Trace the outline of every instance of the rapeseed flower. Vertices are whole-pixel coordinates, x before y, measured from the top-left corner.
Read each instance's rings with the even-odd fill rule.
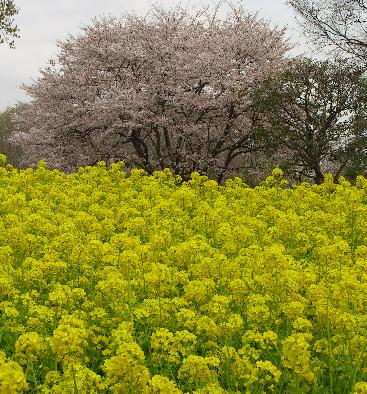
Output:
[[[84,358],[86,346],[88,345],[87,339],[89,335],[88,330],[86,329],[84,321],[81,320],[73,316],[65,315],[61,319],[50,340],[50,345],[60,361],[66,361],[70,358],[73,359],[75,358],[79,360]]]
[[[45,393],[84,392],[240,393],[281,391],[296,392],[321,391],[326,388],[340,392],[364,392],[367,367],[367,267],[367,180],[359,176],[355,187],[344,179],[335,180],[327,175],[322,185],[303,184],[286,189],[282,172],[278,169],[261,185],[251,189],[239,179],[227,180],[223,187],[196,173],[185,183],[167,170],[146,177],[141,170],[134,170],[129,177],[121,163],[108,170],[104,163],[79,169],[76,173],[67,175],[46,169],[43,162],[35,169],[1,171],[0,263],[0,344],[1,348],[0,392],[28,391]]]
[[[37,361],[41,355],[45,350],[45,345],[44,340],[38,333],[34,332],[28,332],[19,336],[15,344],[15,352],[18,358],[18,362],[22,365],[26,364],[29,361]]]
[[[158,375],[154,375],[148,382],[148,386],[145,390],[144,393],[149,394],[182,394],[182,391],[176,387],[176,383],[172,381],[166,377]]]
[[[8,360],[3,351],[0,351],[0,393],[12,393],[23,392],[21,391],[30,389],[27,383],[21,366],[14,361]]]
[[[310,340],[312,339],[312,335],[308,333],[297,333],[289,336],[283,341],[282,346],[282,359],[283,365],[291,370],[298,375],[303,378],[310,383],[315,383],[315,375],[311,367],[311,354],[309,349],[310,345]]]
[[[219,367],[220,363],[219,358],[215,357],[204,357],[193,355],[191,355],[183,360],[183,363],[178,372],[178,379],[187,383],[192,387],[197,388],[216,381],[217,379],[217,373],[214,369]]]
[[[354,386],[354,394],[366,394],[367,392],[367,382],[357,382]]]

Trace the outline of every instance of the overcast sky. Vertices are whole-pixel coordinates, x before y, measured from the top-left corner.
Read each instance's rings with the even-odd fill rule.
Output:
[[[148,0],[49,0],[14,0],[20,10],[15,20],[19,28],[21,38],[15,41],[16,49],[11,49],[5,44],[0,45],[0,111],[20,101],[25,101],[29,99],[21,88],[22,83],[28,84],[39,75],[39,69],[44,67],[49,59],[56,58],[57,51],[56,40],[62,40],[69,34],[78,34],[81,26],[90,24],[91,20],[97,16],[110,14],[114,16],[119,16],[125,12],[134,12],[139,15],[144,15],[151,7],[153,3],[161,4],[168,8],[180,3],[182,6],[193,5],[199,8],[203,6],[217,4],[216,0],[162,0],[158,1]],[[299,43],[297,54],[306,50],[305,42],[302,37],[300,29],[295,20],[295,15],[291,8],[287,6],[285,0],[232,0],[232,5],[240,4],[252,11],[258,11],[260,16],[268,20],[274,25],[288,28],[288,35],[292,40]],[[228,7],[223,5],[221,16],[226,14]]]

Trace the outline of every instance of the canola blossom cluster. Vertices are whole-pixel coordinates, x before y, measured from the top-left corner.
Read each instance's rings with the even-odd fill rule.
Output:
[[[145,394],[300,393],[367,393],[367,179],[358,177],[354,186],[342,178],[335,182],[330,174],[321,185],[307,184],[288,187],[279,168],[256,188],[250,188],[239,178],[227,180],[224,186],[194,172],[186,183],[166,169],[147,177],[140,169],[125,171],[123,162],[115,163],[107,170],[104,161],[93,167],[85,167],[72,174],[47,169],[41,160],[36,169],[18,170],[3,163],[0,173],[0,393],[141,393]]]

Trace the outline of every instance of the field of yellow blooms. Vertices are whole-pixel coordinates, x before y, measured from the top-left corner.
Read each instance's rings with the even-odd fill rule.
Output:
[[[122,162],[113,164],[108,171],[102,161],[96,167],[83,167],[75,175],[49,170],[40,161],[37,169],[17,170],[3,163],[0,172],[0,393],[119,393],[144,394],[299,393],[367,393],[367,179],[358,176],[355,187],[342,178],[335,182],[329,174],[322,185],[303,184],[288,188],[278,168],[259,186],[251,189],[236,177],[222,186],[194,172],[187,183],[166,170],[149,177],[137,169],[127,172]]]

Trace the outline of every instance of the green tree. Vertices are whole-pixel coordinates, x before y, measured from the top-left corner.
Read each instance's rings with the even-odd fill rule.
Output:
[[[15,109],[13,108],[9,108],[0,114],[0,154],[5,154],[7,157],[7,162],[18,168],[20,167],[21,162],[22,150],[20,146],[15,144],[16,143],[11,142],[10,137],[14,130],[14,126],[13,117]]]
[[[14,48],[14,38],[18,38],[17,32],[19,31],[17,26],[14,23],[14,15],[18,14],[18,10],[15,5],[13,0],[0,0],[0,44],[7,42],[10,47]]]
[[[363,167],[364,160],[367,143],[367,138],[365,134],[367,93],[367,82],[358,70],[353,70],[347,60],[323,61],[316,61],[305,58],[300,58],[293,61],[285,72],[278,77],[269,79],[263,83],[253,96],[253,105],[261,108],[261,127],[269,133],[268,148],[272,155],[276,152],[278,164],[298,180],[312,179],[316,183],[323,182],[324,172],[331,172],[336,176],[343,175],[348,168],[350,174]]]
[[[365,116],[361,115],[356,119],[355,138],[345,148],[343,153],[344,159],[343,164],[344,162],[343,175],[351,180],[355,180],[358,175],[362,175],[367,178],[367,148],[366,144],[367,136],[367,120]]]

